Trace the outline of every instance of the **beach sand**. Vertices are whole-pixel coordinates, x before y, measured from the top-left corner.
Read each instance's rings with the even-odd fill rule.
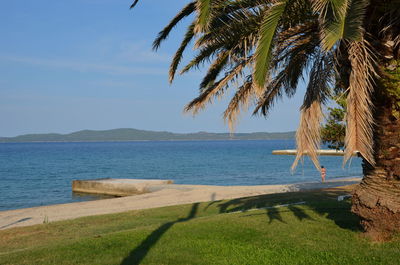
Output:
[[[268,194],[311,190],[344,186],[359,183],[362,178],[343,178],[328,181],[324,183],[316,182],[281,185],[239,186],[217,186],[195,185],[178,185],[172,184],[165,188],[149,193],[139,195],[92,201],[53,205],[21,209],[5,211],[0,212],[0,230],[23,226],[27,226],[39,224],[88,216],[116,213],[134,210],[153,208],[176,205],[219,200],[230,199]]]

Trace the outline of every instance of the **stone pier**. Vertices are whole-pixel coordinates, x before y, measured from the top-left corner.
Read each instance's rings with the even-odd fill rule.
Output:
[[[174,182],[171,180],[165,180],[143,179],[112,179],[109,178],[105,179],[81,180],[74,180],[72,183],[72,189],[74,192],[78,192],[96,194],[103,194],[117,196],[125,196],[141,194],[150,192],[156,186],[172,184]]]

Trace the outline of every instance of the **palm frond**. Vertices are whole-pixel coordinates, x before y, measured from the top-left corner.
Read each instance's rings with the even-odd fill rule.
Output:
[[[226,45],[233,43],[241,43],[241,40],[250,38],[258,29],[261,21],[261,17],[258,12],[251,12],[246,9],[242,10],[236,10],[234,13],[224,14],[210,21],[210,27],[213,29],[201,34],[195,44],[195,48],[201,48],[207,45],[214,45],[218,43]]]
[[[313,7],[320,15],[321,26],[322,47],[326,50],[330,50],[339,40],[356,41],[360,41],[364,33],[362,27],[365,17],[366,8],[368,4],[368,0],[313,0]]]
[[[202,90],[208,87],[209,86],[213,85],[216,79],[226,65],[229,59],[229,51],[224,51],[222,52],[221,52],[210,66],[206,74],[203,78],[200,84],[200,90]]]
[[[371,96],[374,86],[374,78],[376,77],[375,66],[375,60],[372,52],[367,42],[364,39],[363,41],[353,42],[349,43],[349,47],[348,51],[351,68],[349,92],[347,99],[347,112],[346,119],[347,125],[346,127],[345,150],[344,162],[348,161],[355,151],[359,151],[363,158],[372,165],[375,163],[373,155],[373,130],[372,132],[373,121]]]
[[[277,48],[274,52],[274,58],[271,63],[271,68],[279,73],[270,76],[270,80],[265,87],[265,93],[259,100],[253,114],[259,113],[266,116],[276,101],[285,93],[289,97],[293,96],[296,91],[299,80],[301,79],[308,68],[314,57],[320,58],[314,54],[322,54],[319,51],[319,37],[315,29],[317,28],[312,24],[290,27],[289,29],[278,33],[277,38]],[[314,68],[316,65],[314,62]]]
[[[318,52],[311,69],[310,74],[309,81],[307,86],[303,104],[303,108],[309,108],[314,101],[318,101],[323,104],[326,102],[330,95],[331,86],[333,85],[334,68],[333,67],[333,55],[330,53],[326,53]]]
[[[363,25],[365,21],[366,10],[370,0],[351,0],[348,10],[346,14],[346,19],[345,19],[343,36],[342,38],[348,41],[361,41],[364,34],[364,30]]]
[[[230,101],[227,108],[224,112],[223,116],[224,120],[228,122],[228,127],[232,133],[237,122],[238,117],[240,113],[243,108],[248,108],[251,99],[254,95],[253,91],[252,91],[254,87],[252,81],[248,81],[238,88],[235,94],[231,100]]]
[[[313,65],[311,69],[309,81],[301,110],[300,126],[296,134],[297,150],[296,158],[292,166],[292,170],[295,169],[301,157],[308,155],[311,159],[317,169],[320,170],[317,151],[320,145],[321,139],[320,130],[322,117],[323,117],[321,106],[326,100],[330,92],[330,85],[333,77],[332,56],[328,53],[317,52]]]
[[[273,106],[275,102],[283,96],[282,88],[284,85],[286,77],[285,74],[287,74],[283,71],[282,71],[271,81],[270,81],[266,87],[264,95],[260,98],[259,98],[256,106],[254,112],[253,110],[253,115],[260,113],[264,116],[267,116],[269,112]]]
[[[183,53],[191,41],[194,37],[195,36],[194,29],[195,24],[193,22],[188,28],[185,35],[183,40],[180,45],[173,58],[169,69],[169,81],[171,84],[174,79],[176,71],[180,63],[183,56]]]
[[[346,12],[349,2],[349,0],[311,0],[312,6],[315,12],[319,13],[320,17],[323,21],[327,19],[331,20],[334,19],[338,20],[342,18]]]
[[[169,23],[163,30],[159,32],[157,37],[154,41],[153,44],[153,48],[154,50],[158,50],[162,42],[163,41],[168,37],[171,31],[181,20],[190,15],[195,11],[196,6],[196,2],[194,1],[186,5]]]
[[[300,159],[303,155],[308,155],[314,164],[317,169],[320,170],[317,151],[319,147],[321,138],[320,131],[320,125],[323,116],[320,103],[317,99],[308,107],[303,107],[301,111],[300,124],[298,129],[296,133],[297,153],[295,160],[291,168],[293,172],[297,166]]]
[[[131,4],[130,9],[134,8],[137,4],[139,1],[140,0],[133,0],[135,1]]]
[[[260,29],[258,33],[259,37],[255,54],[255,63],[254,70],[253,79],[257,87],[257,91],[260,95],[264,87],[267,79],[267,75],[270,69],[270,65],[271,55],[273,44],[273,39],[276,33],[280,19],[285,10],[286,5],[289,0],[281,0],[273,3],[270,8],[266,9],[262,23]]]
[[[221,95],[223,93],[223,89],[227,86],[229,82],[233,80],[236,76],[240,75],[244,68],[247,64],[251,63],[251,59],[247,61],[244,61],[238,64],[220,80],[206,89],[202,90],[200,95],[185,106],[184,111],[187,112],[192,112],[193,115],[196,115],[200,110],[204,108],[206,104],[212,102],[213,97],[217,95]]]
[[[197,16],[196,21],[195,32],[198,33],[206,31],[207,27],[209,23],[210,14],[211,10],[211,6],[212,0],[197,0],[196,3]]]
[[[202,64],[206,62],[211,60],[216,53],[220,52],[221,47],[222,48],[220,44],[216,44],[218,45],[210,45],[200,50],[198,54],[186,65],[183,68],[180,72],[180,74],[183,74],[189,71],[193,68],[198,67]]]

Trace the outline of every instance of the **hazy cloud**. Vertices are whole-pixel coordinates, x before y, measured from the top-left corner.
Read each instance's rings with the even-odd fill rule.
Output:
[[[157,68],[153,66],[145,67],[141,66],[137,67],[114,64],[96,63],[84,62],[76,60],[71,60],[51,58],[28,57],[24,56],[4,55],[0,55],[0,60],[24,64],[31,65],[53,68],[61,68],[70,70],[74,71],[85,72],[98,72],[110,74],[127,75],[165,75],[169,71],[165,68]]]

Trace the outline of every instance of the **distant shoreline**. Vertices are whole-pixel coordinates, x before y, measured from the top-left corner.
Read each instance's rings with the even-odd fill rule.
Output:
[[[241,133],[212,133],[208,132],[186,133],[175,133],[163,131],[150,131],[124,128],[121,129],[116,129],[99,131],[91,130],[86,130],[65,134],[50,133],[48,134],[29,134],[12,137],[0,137],[0,143],[47,143],[54,142],[58,143],[63,142],[131,142],[154,141],[208,141],[231,140],[293,140],[295,137],[295,132],[275,132],[271,133],[265,132]]]
[[[8,142],[1,142],[0,140],[0,144],[19,143],[105,143],[118,142],[122,143],[123,142],[189,142],[194,141],[192,142],[205,141],[274,141],[291,140],[295,140],[293,139],[186,139],[174,139],[172,140],[109,140],[99,141],[95,140],[91,141],[59,141],[30,141]]]

